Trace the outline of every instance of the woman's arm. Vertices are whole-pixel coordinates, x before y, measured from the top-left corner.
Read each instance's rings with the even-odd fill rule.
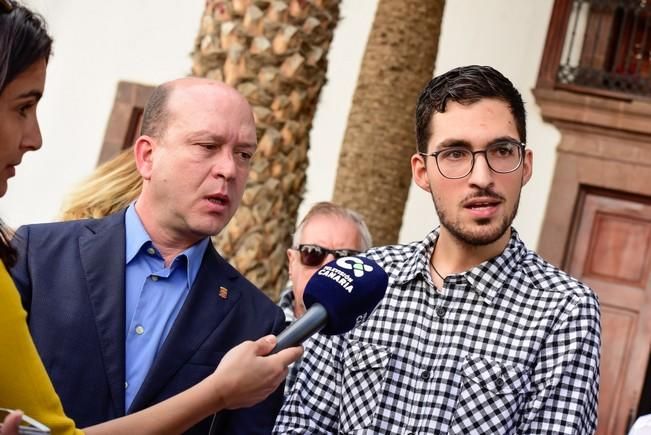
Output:
[[[266,336],[254,342],[247,341],[230,350],[221,361],[215,372],[198,384],[169,399],[136,413],[84,429],[86,435],[120,434],[133,435],[134,433],[143,434],[181,433],[199,421],[218,411],[225,409],[232,409],[251,406],[263,400],[278,387],[287,374],[287,366],[302,356],[302,347],[296,347],[287,349],[270,356],[266,356],[275,346],[276,340],[275,336]]]
[[[90,427],[84,430],[87,435],[177,434],[183,432],[199,421],[214,413],[224,409],[232,409],[251,406],[261,401],[278,388],[287,373],[287,366],[302,355],[302,347],[289,348],[270,356],[264,356],[272,350],[276,343],[275,336],[266,336],[254,342],[247,341],[230,350],[224,357],[215,372],[198,384],[164,401],[136,413]],[[18,426],[22,415],[21,411],[14,411],[5,418],[4,424],[0,429],[0,435],[18,435]]]

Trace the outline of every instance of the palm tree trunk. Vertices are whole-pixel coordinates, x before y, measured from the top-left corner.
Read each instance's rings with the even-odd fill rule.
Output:
[[[436,56],[445,0],[379,0],[375,18],[368,41],[355,92],[340,155],[333,201],[356,210],[366,219],[376,244],[381,245],[397,242],[411,179],[410,156],[415,152],[414,117],[416,101],[420,91],[432,76]]]
[[[339,13],[339,0],[207,0],[193,55],[193,75],[217,79],[237,88],[253,106],[259,138],[258,148],[241,205],[230,223],[213,241],[222,255],[250,280],[274,299],[286,281],[285,251],[289,246],[304,188],[307,163],[308,136],[320,91],[325,81],[326,57]]]

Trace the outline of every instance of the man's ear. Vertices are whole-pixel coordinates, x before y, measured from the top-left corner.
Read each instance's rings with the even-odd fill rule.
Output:
[[[525,153],[523,159],[523,171],[522,186],[526,185],[532,176],[533,166],[533,152],[529,149],[525,149]]]
[[[133,147],[134,149],[134,156],[137,168],[143,179],[148,180],[151,178],[153,163],[153,152],[156,145],[154,138],[146,135],[142,135],[136,139]]]
[[[411,162],[412,176],[416,184],[422,189],[428,192],[431,191],[427,174],[427,168],[425,162],[426,157],[419,154],[420,153],[415,153],[411,158]]]
[[[286,250],[286,252],[288,260],[288,272],[290,281],[294,282],[293,281],[292,274],[293,276],[293,271],[295,267],[295,263],[298,259],[297,256],[298,252],[290,248]]]

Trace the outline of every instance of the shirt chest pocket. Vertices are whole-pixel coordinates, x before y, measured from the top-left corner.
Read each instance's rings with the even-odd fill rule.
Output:
[[[519,417],[519,413],[530,388],[530,375],[526,367],[502,361],[489,359],[475,355],[471,355],[464,360],[461,372],[462,378],[449,434],[458,434],[477,433],[477,428],[485,428],[492,433],[506,434],[515,431]]]
[[[385,382],[386,375],[391,355],[389,348],[366,343],[352,342],[345,354],[340,407],[340,433],[348,433],[370,427],[375,420]]]

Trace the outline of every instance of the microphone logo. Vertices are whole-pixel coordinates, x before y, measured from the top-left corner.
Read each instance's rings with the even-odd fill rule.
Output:
[[[363,276],[365,272],[371,272],[373,269],[373,267],[365,263],[357,257],[343,257],[336,261],[336,265],[344,269],[352,270],[355,277],[359,278]]]

